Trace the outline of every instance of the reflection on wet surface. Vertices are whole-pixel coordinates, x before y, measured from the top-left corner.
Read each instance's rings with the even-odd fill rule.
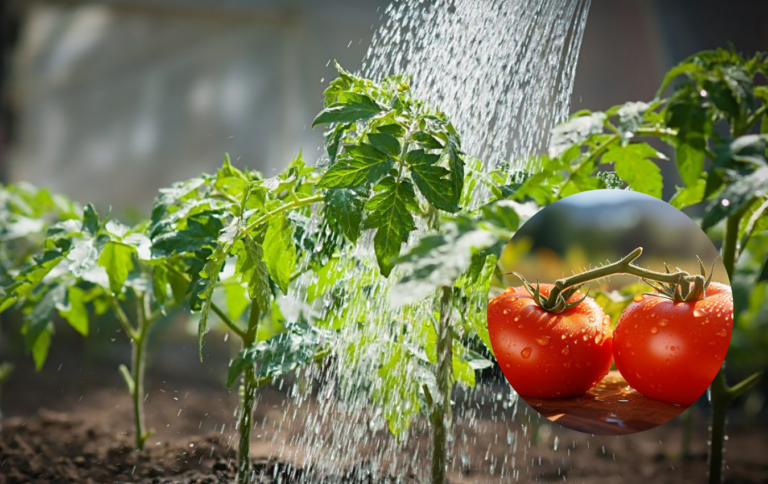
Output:
[[[629,386],[618,371],[611,371],[598,385],[583,395],[560,399],[523,398],[527,403],[549,419],[571,429],[598,435],[617,435],[634,433],[650,429],[666,422],[683,412],[688,407],[675,405],[647,398]]]

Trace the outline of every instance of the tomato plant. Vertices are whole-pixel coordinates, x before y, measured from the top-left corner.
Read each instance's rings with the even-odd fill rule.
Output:
[[[525,287],[510,288],[488,303],[488,325],[495,356],[507,380],[521,397],[550,398],[562,398],[583,394],[596,385],[609,371],[613,360],[612,345],[612,333],[610,319],[593,299],[577,291],[566,301],[576,304],[558,314],[552,314],[539,307]],[[539,287],[542,295],[548,296],[553,285],[542,283]]]
[[[614,355],[617,368],[628,383],[646,397],[686,406],[691,405],[706,391],[722,364],[730,342],[733,325],[733,299],[728,286],[718,284],[707,291],[704,298],[694,302],[680,302],[660,297],[638,295],[623,313],[615,329],[614,338]]]

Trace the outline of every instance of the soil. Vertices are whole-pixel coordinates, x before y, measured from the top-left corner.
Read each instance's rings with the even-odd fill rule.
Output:
[[[35,373],[24,358],[3,390],[4,418],[0,435],[0,484],[89,483],[231,483],[234,477],[234,411],[238,396],[221,385],[229,356],[227,345],[209,345],[206,364],[198,363],[193,339],[188,347],[159,341],[152,350],[156,357],[148,372],[147,422],[155,431],[143,453],[132,449],[130,400],[115,368],[127,355],[127,348],[116,342],[115,351],[95,356],[74,345],[60,345],[64,352],[53,352],[44,371]],[[456,395],[462,407],[476,409],[472,416],[455,414],[454,441],[449,477],[451,484],[496,482],[657,483],[698,483],[706,481],[707,402],[698,402],[690,458],[680,459],[682,432],[679,418],[651,430],[622,437],[591,436],[551,423],[521,401],[514,422],[511,409],[503,413],[479,392],[470,404],[462,403],[468,395]],[[310,462],[295,441],[308,431],[301,416],[317,408],[313,397],[298,406],[287,398],[290,382],[261,390],[255,421],[262,423],[253,432],[252,455],[257,482],[272,483],[326,482],[330,483],[395,481],[384,472],[373,474],[365,456],[382,455],[378,450],[394,443],[385,430],[374,433],[358,462]],[[733,483],[768,483],[768,435],[765,420],[742,421],[735,414],[728,429],[726,480]],[[428,478],[428,435],[417,427],[400,446],[399,482],[418,482]],[[504,384],[492,377],[483,386]],[[325,450],[311,455],[333,455]]]

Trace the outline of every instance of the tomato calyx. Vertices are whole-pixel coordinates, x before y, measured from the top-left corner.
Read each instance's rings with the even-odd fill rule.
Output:
[[[696,275],[687,277],[682,277],[675,283],[666,284],[662,282],[654,283],[644,278],[644,282],[656,290],[658,293],[643,293],[646,295],[665,298],[678,302],[694,302],[705,298],[707,289],[711,284],[715,266],[719,258],[715,258],[713,262],[712,267],[708,275],[706,270],[700,258],[697,255],[700,271],[700,275]],[[667,274],[671,273],[666,263],[664,264]],[[678,267],[677,271],[682,271]]]
[[[659,293],[650,295],[688,302],[703,299],[706,295],[706,289],[711,282],[712,272],[707,276],[702,262],[698,257],[701,275],[692,276],[678,267],[676,272],[671,272],[665,263],[666,273],[653,271],[638,266],[632,263],[642,254],[643,248],[639,247],[619,261],[598,267],[566,278],[558,279],[551,288],[549,295],[545,296],[541,293],[538,281],[535,288],[521,275],[517,273],[511,273],[523,281],[524,286],[535,302],[542,309],[551,313],[559,313],[576,306],[586,299],[587,295],[577,301],[568,302],[571,297],[587,282],[618,274],[625,274],[637,276],[656,289]],[[654,281],[658,283],[657,287],[649,281]]]
[[[589,288],[584,296],[579,300],[572,302],[567,301],[580,289],[582,285],[572,286],[557,295],[555,305],[548,309],[548,298],[541,293],[539,284],[537,279],[535,288],[520,274],[516,272],[510,273],[521,279],[522,283],[537,305],[548,312],[558,314],[579,304],[587,298],[589,292]]]

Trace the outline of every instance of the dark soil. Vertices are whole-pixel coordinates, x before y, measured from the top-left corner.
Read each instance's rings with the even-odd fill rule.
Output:
[[[55,346],[45,370],[36,374],[25,359],[17,359],[18,368],[4,388],[2,400],[7,419],[0,421],[0,484],[96,483],[232,483],[234,476],[234,412],[237,402],[236,391],[227,391],[221,384],[229,356],[226,345],[209,345],[205,365],[197,362],[194,341],[187,347],[178,347],[178,335],[157,343],[151,352],[155,356],[147,376],[149,397],[146,404],[148,426],[156,430],[142,453],[133,450],[130,400],[115,367],[127,358],[127,348],[118,345],[105,356],[81,356],[88,353],[72,345]],[[679,459],[682,435],[679,418],[646,432],[620,437],[589,436],[551,423],[521,402],[517,417],[511,423],[511,410],[501,410],[487,399],[462,404],[455,417],[455,440],[449,475],[452,484],[515,482],[634,483],[697,483],[706,482],[707,404],[699,401],[689,459]],[[298,407],[286,397],[290,384],[262,389],[254,420],[260,423],[252,434],[252,457],[258,482],[292,484],[302,482],[349,483],[373,484],[368,462],[315,462],[294,442],[307,431],[301,417],[316,408],[313,398]],[[728,431],[726,483],[768,483],[768,434],[764,415],[746,421],[734,412]],[[416,482],[428,478],[428,439],[422,427],[403,442],[400,461],[410,467],[396,466],[402,482]],[[376,455],[383,444],[392,442],[386,431],[374,433],[367,448],[360,449],[360,456]],[[330,425],[338,421],[334,415],[328,419]],[[312,455],[331,455],[322,450]]]

